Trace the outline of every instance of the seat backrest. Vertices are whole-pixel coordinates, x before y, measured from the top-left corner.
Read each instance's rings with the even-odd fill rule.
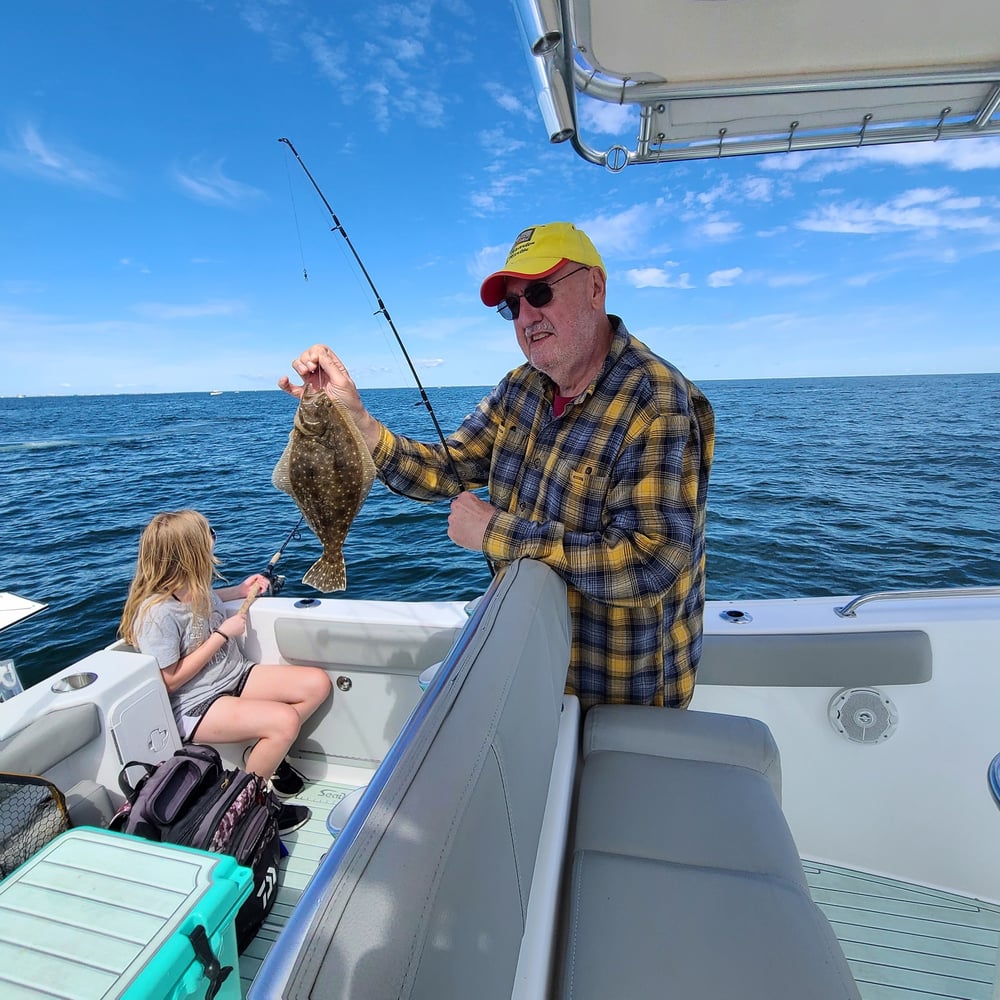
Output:
[[[508,566],[493,584],[453,648],[344,831],[315,878],[254,983],[249,996],[306,995],[369,998],[511,997],[557,734],[569,655],[570,630],[564,583],[542,564],[524,559]]]
[[[26,726],[0,742],[0,771],[42,775],[101,735],[101,720],[97,706],[92,703],[81,703],[65,709],[50,711],[39,715]]]

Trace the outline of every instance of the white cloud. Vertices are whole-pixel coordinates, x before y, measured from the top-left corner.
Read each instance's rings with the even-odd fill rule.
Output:
[[[425,50],[423,44],[419,41],[413,38],[406,37],[401,39],[389,40],[389,46],[394,53],[397,59],[405,61],[412,61],[424,55]]]
[[[865,148],[856,151],[859,159],[865,162],[886,163],[912,167],[935,165],[962,172],[978,169],[1000,169],[1000,138],[992,136],[902,144],[890,144]]]
[[[942,202],[942,208],[950,210],[958,210],[973,209],[983,207],[984,201],[982,198],[973,196],[962,198],[960,197],[948,198]]]
[[[771,178],[759,177],[749,177],[744,180],[742,184],[742,190],[748,200],[758,202],[769,202],[773,199],[774,193],[774,182]]]
[[[113,196],[119,193],[112,167],[98,156],[79,149],[68,143],[57,145],[43,136],[34,124],[28,122],[13,136],[9,147],[0,151],[0,169],[13,173],[35,176],[59,184],[96,191]]]
[[[704,223],[699,226],[698,230],[703,236],[713,239],[726,239],[738,233],[742,228],[742,223],[735,221],[729,221],[722,219],[716,219]]]
[[[663,268],[647,267],[627,270],[624,274],[625,279],[628,284],[636,288],[644,288],[648,287],[688,289],[693,287],[688,272],[676,276]]]
[[[744,272],[743,268],[737,266],[733,268],[715,271],[709,274],[707,281],[708,286],[714,288],[727,287],[732,285],[742,276]]]
[[[600,215],[577,223],[588,235],[601,255],[605,259],[616,254],[630,255],[644,248],[645,237],[652,223],[649,206],[638,204],[611,215]]]
[[[349,55],[343,46],[332,45],[324,36],[314,31],[306,31],[301,37],[311,59],[323,78],[332,83],[339,84],[347,80],[348,76],[343,67],[345,63],[349,62]]]
[[[905,208],[915,205],[924,205],[941,201],[953,193],[950,188],[931,189],[927,188],[917,188],[905,192],[894,199],[894,203],[897,208]]]
[[[503,267],[505,261],[510,248],[510,243],[482,247],[469,262],[468,272],[476,281],[482,281],[485,276]],[[513,234],[510,241],[517,235]]]
[[[580,120],[584,131],[614,136],[626,135],[633,138],[638,132],[638,114],[632,106],[606,103],[584,98],[580,103]]]
[[[876,164],[882,164],[913,168],[936,166],[960,172],[982,169],[1000,169],[1000,137],[984,136],[940,141],[874,145],[861,148],[832,150],[801,151],[765,157],[761,168],[771,171],[795,172],[804,180],[817,181],[833,174],[842,173]]]
[[[485,88],[487,92],[496,103],[504,110],[512,114],[525,117],[530,117],[534,110],[530,107],[508,88],[496,83],[488,83]],[[495,130],[490,130],[491,134],[496,135]],[[496,138],[500,141],[500,137]]]
[[[186,171],[176,167],[173,172],[174,179],[184,192],[197,200],[210,204],[237,205],[263,197],[263,192],[259,189],[226,176],[222,169],[223,159],[202,168],[196,158]]]
[[[818,208],[795,224],[798,228],[812,231],[861,234],[872,234],[903,230],[934,231],[939,230],[993,232],[1000,231],[1000,222],[983,208],[981,200],[974,198],[951,198],[952,190],[946,187],[937,189],[919,188],[904,192],[895,198],[880,204],[855,200],[841,204],[831,204]]]

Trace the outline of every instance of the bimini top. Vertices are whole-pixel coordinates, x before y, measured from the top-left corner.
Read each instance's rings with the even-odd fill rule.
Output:
[[[570,141],[583,158],[617,171],[629,164],[1000,134],[1000,2],[996,0],[574,0],[515,0],[550,142]],[[584,137],[589,99],[621,106],[620,140],[601,150]],[[602,142],[610,115],[600,115]]]

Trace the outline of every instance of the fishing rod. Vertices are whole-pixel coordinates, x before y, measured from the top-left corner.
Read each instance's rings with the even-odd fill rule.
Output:
[[[332,232],[340,232],[376,299],[378,306],[375,316],[381,313],[389,327],[407,363],[420,394],[423,403],[431,419],[444,450],[450,472],[458,484],[460,492],[465,492],[466,487],[459,473],[450,448],[419,376],[401,337],[369,273],[346,231],[324,194],[292,143],[288,138],[281,137],[278,141],[287,145],[311,183],[333,221]],[[495,575],[496,570],[489,558],[485,556],[491,575]]]
[[[407,363],[420,394],[423,404],[431,418],[438,436],[444,448],[451,473],[459,485],[460,491],[465,492],[465,487],[442,429],[414,365],[399,333],[368,271],[339,219],[320,188],[292,143],[288,138],[279,138],[279,142],[286,144],[302,168],[330,215],[334,224],[331,231],[340,233],[345,241],[374,295],[379,307],[375,315],[381,314],[385,319]]]
[[[300,515],[298,521],[289,533],[280,547],[271,558],[261,574],[269,580],[271,586],[270,590],[271,596],[277,596],[284,584],[285,577],[276,573],[275,568],[290,541],[296,537],[302,537],[299,530],[305,518]],[[253,589],[241,608],[241,613],[245,613],[258,594]]]

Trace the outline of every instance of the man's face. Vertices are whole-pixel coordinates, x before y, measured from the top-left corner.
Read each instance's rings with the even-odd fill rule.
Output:
[[[568,391],[575,388],[577,381],[592,368],[596,357],[598,370],[607,346],[598,337],[598,322],[603,314],[603,276],[599,270],[570,262],[543,280],[551,285],[552,298],[548,303],[539,307],[532,306],[523,295],[524,289],[541,279],[507,278],[506,295],[519,295],[519,313],[514,322],[518,343],[530,364],[553,379],[560,388]]]

